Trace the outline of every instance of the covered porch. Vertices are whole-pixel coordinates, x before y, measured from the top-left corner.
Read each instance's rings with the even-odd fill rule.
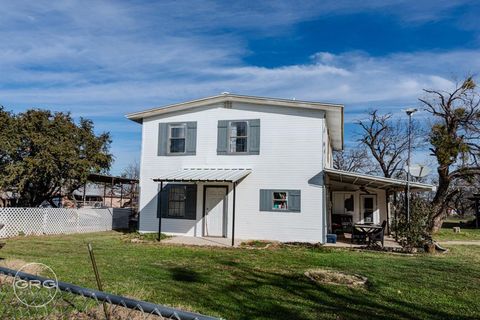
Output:
[[[159,193],[157,211],[159,221],[158,236],[163,232],[173,234],[184,225],[194,226],[193,237],[201,239],[207,243],[221,245],[228,243],[233,246],[238,242],[235,238],[236,200],[237,185],[247,176],[251,173],[251,169],[245,168],[184,168],[158,177],[152,180],[159,183]],[[188,237],[180,237],[184,240]],[[185,233],[181,230],[180,234]]]
[[[327,229],[328,233],[337,234],[339,240],[350,243],[355,239],[355,226],[367,226],[362,229],[368,229],[368,225],[372,225],[372,227],[383,227],[383,231],[386,236],[391,234],[391,229],[396,213],[392,201],[392,195],[396,193],[405,191],[407,182],[403,180],[387,178],[364,174],[344,171],[330,168],[325,168],[326,183],[327,191]],[[410,182],[410,188],[411,192],[417,192],[430,191],[434,188],[432,185],[415,182]]]

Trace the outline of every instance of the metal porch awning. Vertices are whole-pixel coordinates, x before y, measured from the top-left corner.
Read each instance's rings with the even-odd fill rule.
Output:
[[[186,168],[161,175],[153,180],[157,182],[229,182],[234,183],[240,180],[250,174],[253,170],[246,168]]]
[[[372,188],[381,189],[387,189],[399,191],[403,191],[405,189],[407,182],[403,180],[382,177],[376,176],[353,172],[351,172],[330,168],[324,168],[324,171],[330,180],[344,183],[358,185]],[[434,191],[436,187],[433,185],[415,182],[410,182],[410,189],[413,191]]]

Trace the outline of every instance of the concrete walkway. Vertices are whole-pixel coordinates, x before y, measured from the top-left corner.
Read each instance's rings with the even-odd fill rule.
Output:
[[[351,234],[346,233],[344,237],[337,239],[337,242],[333,244],[331,243],[327,243],[323,246],[329,247],[346,248],[361,248],[365,247],[365,244],[361,244],[353,243],[351,241]],[[395,239],[389,236],[385,236],[384,241],[384,247],[389,248],[401,248],[400,244],[399,243],[395,241]]]
[[[446,245],[444,246],[453,245],[476,245],[480,246],[480,240],[448,240],[444,241],[437,241],[441,244],[439,245]]]
[[[164,243],[193,246],[204,246],[225,247],[231,247],[231,239],[227,238],[215,237],[200,237],[178,236],[174,236],[172,237],[161,241]],[[239,246],[239,245],[246,240],[239,239],[235,239],[235,247]]]

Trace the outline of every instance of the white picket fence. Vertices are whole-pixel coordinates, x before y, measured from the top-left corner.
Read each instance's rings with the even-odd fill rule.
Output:
[[[0,223],[6,226],[0,230],[0,238],[5,238],[23,235],[65,234],[95,232],[112,230],[112,227],[117,228],[128,228],[128,217],[131,211],[128,209],[120,209],[104,208],[100,209],[88,208],[75,209],[59,208],[0,208]]]

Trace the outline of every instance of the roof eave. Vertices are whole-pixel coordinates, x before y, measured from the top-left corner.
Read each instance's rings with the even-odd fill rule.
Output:
[[[380,189],[386,189],[387,187],[399,189],[405,187],[406,182],[402,180],[395,179],[376,176],[358,173],[339,170],[331,168],[324,168],[324,170],[327,174],[335,174],[347,176],[356,178],[366,180],[376,181],[383,184]],[[436,187],[433,185],[415,182],[410,182],[410,188],[413,189],[425,191],[435,191]]]

